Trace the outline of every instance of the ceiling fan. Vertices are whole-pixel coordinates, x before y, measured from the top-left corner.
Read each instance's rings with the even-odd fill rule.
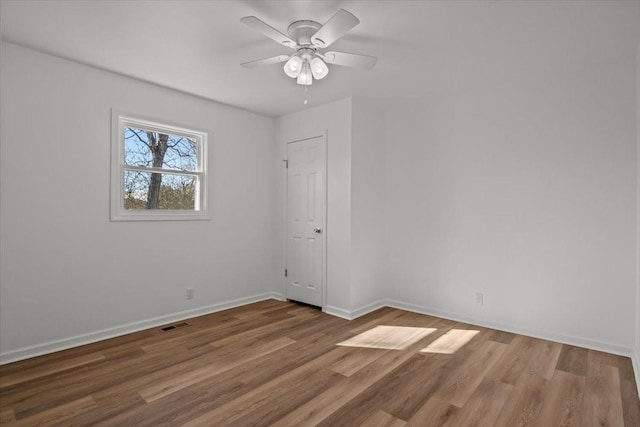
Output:
[[[356,16],[341,8],[323,25],[311,20],[299,20],[290,24],[287,30],[288,36],[282,33],[254,16],[248,16],[241,18],[241,22],[281,44],[295,50],[292,55],[283,55],[247,62],[240,65],[249,68],[285,62],[284,70],[288,77],[297,78],[297,83],[301,85],[311,85],[314,78],[318,80],[325,78],[329,71],[327,64],[370,69],[376,64],[378,58],[371,56],[333,51],[321,52],[345,34],[360,22]]]

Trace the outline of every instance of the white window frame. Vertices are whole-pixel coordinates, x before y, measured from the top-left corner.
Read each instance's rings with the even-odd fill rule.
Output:
[[[110,217],[111,221],[133,221],[210,220],[207,209],[207,144],[208,136],[207,132],[170,123],[164,120],[151,119],[135,114],[124,113],[117,110],[112,110],[111,161],[111,202]],[[166,174],[185,175],[196,177],[195,211],[182,210],[150,209],[127,210],[124,206],[124,170],[134,170]],[[126,127],[130,127],[186,137],[194,139],[197,144],[197,158],[195,171],[187,171],[125,165],[124,158],[125,148],[124,133]]]

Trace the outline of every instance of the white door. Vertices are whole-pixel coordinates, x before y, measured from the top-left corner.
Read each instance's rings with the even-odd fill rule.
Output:
[[[287,190],[287,263],[286,298],[322,307],[325,276],[326,208],[326,144],[324,135],[313,138],[289,143],[287,150],[288,159]]]

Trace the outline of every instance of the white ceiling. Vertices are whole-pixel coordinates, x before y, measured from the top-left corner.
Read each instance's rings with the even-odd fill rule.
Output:
[[[528,1],[524,2],[333,1],[25,1],[2,0],[0,12],[3,40],[91,65],[269,116],[277,116],[302,109],[303,88],[284,75],[281,64],[261,69],[246,69],[238,65],[242,62],[292,52],[241,23],[240,17],[254,15],[283,32],[293,20],[309,19],[324,23],[341,7],[357,16],[362,22],[330,48],[334,50],[378,56],[378,65],[371,71],[331,66],[328,78],[313,83],[309,95],[309,107],[354,95],[383,99],[406,99],[425,98],[534,75],[549,75],[562,68],[562,72],[634,60],[640,34],[640,1],[566,2]]]

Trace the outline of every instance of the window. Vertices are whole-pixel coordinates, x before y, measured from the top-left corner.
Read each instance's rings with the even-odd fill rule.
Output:
[[[112,168],[111,191],[111,220],[116,221],[143,220],[181,220],[208,219],[206,207],[206,155],[207,133],[114,112],[112,112]]]

